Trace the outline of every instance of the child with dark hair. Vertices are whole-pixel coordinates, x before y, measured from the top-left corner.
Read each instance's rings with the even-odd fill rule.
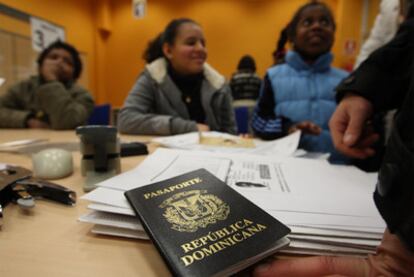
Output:
[[[119,114],[118,127],[121,132],[133,134],[162,135],[178,134],[196,131],[206,131],[211,130],[231,133],[235,133],[235,122],[230,89],[224,77],[206,63],[207,53],[204,35],[200,25],[190,19],[184,18],[171,21],[167,26],[162,34],[149,44],[148,48],[144,55],[144,59],[149,62],[133,87],[125,101],[124,105]]]
[[[288,41],[288,36],[287,32],[288,30],[288,26],[283,29],[282,30],[279,37],[276,47],[275,51],[272,54],[274,63],[272,64],[277,65],[283,63],[284,63],[284,59],[286,54],[286,50],[285,46]]]
[[[94,106],[93,99],[87,90],[75,84],[81,73],[82,69],[82,64],[77,50],[72,46],[66,43],[60,41],[56,41],[43,50],[37,59],[39,75],[20,82],[11,87],[4,95],[0,97],[0,127],[5,128],[42,128],[65,129],[72,129],[80,125],[85,124],[93,110]]]
[[[338,86],[336,96],[339,104],[332,117],[329,124],[336,147],[345,154],[355,158],[364,159],[374,154],[373,142],[378,138],[378,134],[373,133],[369,128],[372,116],[380,111],[397,108],[398,112],[394,120],[394,125],[381,168],[379,172],[373,199],[377,208],[387,225],[381,243],[376,248],[376,253],[364,258],[352,257],[319,256],[295,259],[281,259],[268,264],[263,264],[255,269],[253,276],[258,277],[285,276],[299,276],[303,277],[318,276],[357,276],[361,277],[376,276],[414,276],[414,188],[412,184],[414,177],[414,130],[412,126],[414,116],[414,19],[408,18],[401,26],[393,40],[371,54],[366,61]]]
[[[233,74],[233,75],[230,81],[231,90],[232,90],[233,99],[237,101],[240,100],[253,100],[255,104],[258,97],[261,84],[261,79],[256,73],[256,66],[255,61],[252,56],[248,55],[244,55],[240,60],[237,67],[237,72]]]
[[[336,152],[333,146],[328,127],[328,122],[336,106],[334,88],[348,74],[344,71],[331,67],[333,57],[330,51],[334,41],[335,24],[332,13],[324,3],[314,1],[300,7],[293,17],[286,30],[287,37],[293,46],[292,50],[287,52],[284,63],[274,66],[267,71],[252,121],[252,127],[256,135],[264,139],[273,139],[284,136],[298,129],[302,130],[302,135],[299,147],[311,152],[318,152],[331,153],[331,161],[342,163],[345,162],[345,157]]]

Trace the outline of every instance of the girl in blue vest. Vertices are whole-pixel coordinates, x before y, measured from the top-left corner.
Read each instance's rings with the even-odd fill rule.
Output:
[[[252,127],[256,135],[264,139],[275,139],[286,135],[298,129],[302,130],[302,135],[299,147],[311,152],[331,153],[331,161],[341,163],[345,162],[345,157],[336,152],[331,139],[328,127],[329,120],[336,106],[334,89],[339,82],[348,75],[345,71],[331,67],[333,57],[330,51],[334,41],[335,24],[332,13],[325,4],[318,2],[311,2],[301,7],[295,14],[286,29],[288,39],[292,44],[292,50],[287,52],[284,58],[285,62],[270,68],[266,73],[252,121]],[[278,43],[283,47],[284,43]]]

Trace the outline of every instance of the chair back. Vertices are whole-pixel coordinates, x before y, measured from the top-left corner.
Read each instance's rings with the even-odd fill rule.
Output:
[[[88,125],[110,125],[111,104],[103,104],[101,105],[96,105],[91,115],[88,120]]]
[[[239,134],[245,134],[249,133],[249,111],[248,107],[235,107],[234,109],[235,113],[237,128],[238,135]]]

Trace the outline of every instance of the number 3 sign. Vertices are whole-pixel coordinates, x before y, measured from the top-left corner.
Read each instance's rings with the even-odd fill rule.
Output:
[[[64,29],[55,25],[35,17],[31,17],[31,25],[32,43],[32,47],[35,51],[40,52],[50,44],[58,40],[65,41],[65,33]]]

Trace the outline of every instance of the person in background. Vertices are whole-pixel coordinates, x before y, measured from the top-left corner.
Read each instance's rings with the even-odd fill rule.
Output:
[[[287,52],[285,63],[274,66],[267,71],[261,90],[259,99],[252,120],[252,127],[256,135],[264,139],[275,139],[286,135],[296,130],[302,130],[302,135],[299,147],[311,152],[331,153],[331,162],[346,163],[346,158],[335,150],[329,133],[328,122],[336,106],[334,88],[340,81],[348,75],[345,71],[331,67],[333,56],[330,51],[334,41],[335,24],[332,13],[328,7],[323,3],[313,1],[304,5],[297,10],[287,28],[288,39],[293,45],[293,50]]]
[[[233,74],[230,83],[233,99],[234,101],[243,100],[253,100],[255,104],[258,97],[261,84],[261,79],[256,73],[256,66],[255,61],[252,56],[248,55],[244,55],[240,60],[237,67],[237,72]]]
[[[374,51],[389,42],[395,35],[400,24],[404,18],[404,10],[407,10],[404,6],[404,1],[400,0],[382,0],[380,3],[380,10],[375,19],[374,25],[372,28],[369,36],[362,46],[353,69],[355,69]],[[384,114],[382,122],[384,131],[384,143],[386,144],[391,132],[393,119],[396,110],[390,110]],[[405,15],[409,15],[407,11]]]
[[[118,127],[121,132],[132,134],[161,135],[171,135],[197,131],[207,131],[211,130],[232,133],[236,132],[235,122],[230,88],[224,77],[206,63],[207,53],[204,35],[200,25],[190,19],[183,18],[173,20],[167,25],[163,33],[151,43],[144,55],[148,63],[127,97],[118,117]]]
[[[17,83],[10,88],[5,94],[0,97],[0,128],[41,128],[64,129],[72,129],[80,125],[85,124],[94,108],[94,100],[87,90],[76,84],[82,70],[82,64],[77,50],[72,46],[66,43],[60,41],[56,41],[43,50],[37,59],[39,74]]]
[[[372,115],[379,111],[397,108],[397,114],[379,174],[378,182],[374,194],[374,201],[381,215],[387,224],[381,244],[377,247],[377,253],[366,258],[330,257],[325,256],[286,260],[281,260],[259,266],[255,270],[254,277],[283,276],[356,276],[360,277],[379,276],[414,276],[414,188],[412,184],[414,177],[414,130],[412,126],[414,119],[414,19],[408,18],[401,26],[395,38],[388,44],[377,50],[346,79],[337,88],[337,98],[340,102],[330,121],[330,126],[334,143],[337,148],[345,154],[355,158],[364,159],[375,154],[371,144],[379,137],[369,127]],[[407,5],[413,6],[412,1],[405,1]]]
[[[399,0],[381,0],[380,5],[380,10],[377,16],[376,16],[374,24],[371,30],[368,38],[362,46],[355,63],[354,68],[355,69],[374,51],[389,42],[395,35],[397,31],[399,24],[400,7]]]

